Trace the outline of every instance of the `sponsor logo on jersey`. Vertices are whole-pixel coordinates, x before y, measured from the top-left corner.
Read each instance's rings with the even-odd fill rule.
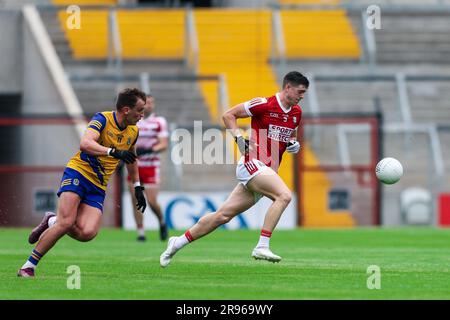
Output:
[[[268,134],[268,138],[274,140],[283,142],[288,143],[291,135],[294,129],[289,128],[281,126],[270,124],[269,127]]]
[[[278,113],[270,113],[270,117],[278,118]]]

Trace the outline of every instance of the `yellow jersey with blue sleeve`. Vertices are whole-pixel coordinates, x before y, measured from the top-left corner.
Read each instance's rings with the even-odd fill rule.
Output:
[[[97,142],[101,145],[110,148],[115,148],[121,150],[129,150],[136,143],[138,136],[138,127],[135,125],[130,125],[122,129],[116,119],[116,112],[112,111],[96,113],[89,123],[87,130],[93,130],[99,132],[100,136]],[[109,179],[117,167],[120,160],[107,155],[95,156],[80,151],[68,161],[67,167],[79,172],[83,176],[90,182],[101,189],[106,190]]]

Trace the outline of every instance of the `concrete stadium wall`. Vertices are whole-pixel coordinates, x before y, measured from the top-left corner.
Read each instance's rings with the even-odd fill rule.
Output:
[[[0,10],[0,29],[2,34],[0,44],[0,93],[18,93],[21,91],[22,69],[22,33],[22,17],[20,11],[16,10]]]
[[[59,114],[67,114],[63,100],[59,93],[38,46],[28,26],[24,22],[23,29],[23,60],[22,113],[27,115],[40,114],[46,114],[50,115]],[[79,137],[73,126],[63,125],[59,126],[50,126],[28,127],[23,129],[22,136],[22,146],[28,156],[24,159],[25,164],[30,165],[65,165],[67,161],[74,153],[78,149],[79,143]]]
[[[251,8],[267,8],[269,4],[273,4],[274,2],[275,1],[267,0],[248,0],[244,1],[238,0],[228,0],[223,2],[223,6],[229,7],[233,7],[240,8],[238,7]]]

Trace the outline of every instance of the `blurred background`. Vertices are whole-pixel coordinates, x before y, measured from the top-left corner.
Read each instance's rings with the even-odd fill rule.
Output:
[[[194,133],[194,121],[201,121],[202,129],[215,128],[223,130],[221,115],[228,108],[255,97],[268,97],[279,91],[283,76],[292,69],[304,73],[311,82],[302,106],[303,118],[300,132],[302,149],[298,156],[285,155],[279,173],[296,196],[280,222],[280,228],[313,227],[393,226],[450,226],[450,0],[387,0],[381,1],[295,0],[126,1],[0,0],[0,227],[31,227],[40,221],[45,211],[56,209],[58,188],[64,167],[79,147],[79,141],[91,116],[97,112],[114,109],[116,94],[124,87],[138,87],[156,98],[156,114],[167,118],[172,138],[171,148],[163,154],[160,201],[170,228],[181,229],[188,227],[203,214],[215,210],[236,185],[235,164],[174,164],[171,156],[179,128]],[[103,226],[134,228],[129,196],[124,179],[127,173],[121,168],[109,184]],[[374,174],[375,165],[382,157],[395,157],[404,165],[404,177],[394,185],[380,185]],[[268,202],[261,201],[250,211],[230,222],[226,228],[259,228]],[[154,216],[150,213],[145,215],[147,229],[158,228]],[[232,143],[224,143],[224,153],[234,148]],[[239,123],[244,130],[250,125],[247,118]]]

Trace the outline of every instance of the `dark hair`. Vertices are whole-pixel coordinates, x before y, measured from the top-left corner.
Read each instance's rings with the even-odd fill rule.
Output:
[[[282,87],[284,88],[288,83],[294,86],[303,85],[307,88],[309,87],[309,80],[303,75],[299,72],[295,71],[292,71],[288,73],[284,76]]]
[[[127,106],[131,108],[134,108],[138,100],[139,99],[143,100],[145,104],[146,98],[146,94],[142,91],[136,88],[125,88],[119,92],[116,103],[116,109],[120,111],[123,107]]]

